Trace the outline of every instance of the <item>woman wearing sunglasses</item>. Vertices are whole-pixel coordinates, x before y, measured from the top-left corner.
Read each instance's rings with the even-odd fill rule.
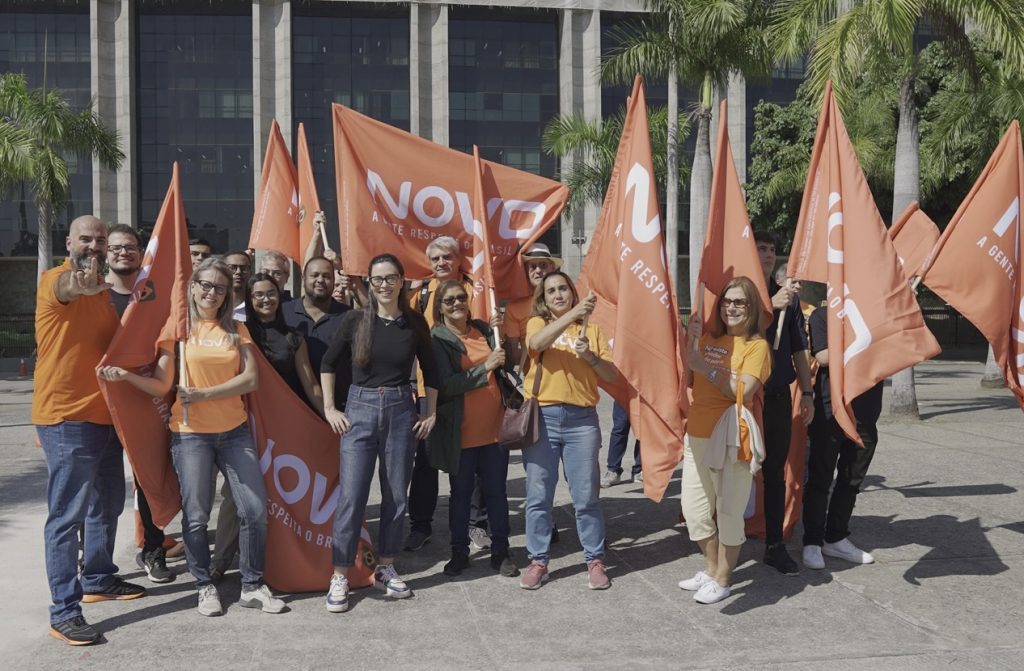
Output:
[[[442,384],[438,396],[437,423],[428,441],[431,464],[449,473],[450,488],[449,519],[452,557],[444,567],[445,575],[456,576],[469,566],[469,532],[471,501],[477,478],[486,510],[490,538],[490,566],[508,578],[520,573],[509,555],[509,521],[506,488],[509,453],[498,444],[498,430],[504,412],[494,372],[505,364],[505,352],[495,341],[493,331],[486,322],[470,318],[469,294],[461,282],[449,278],[441,283],[435,292],[433,346]]]
[[[771,372],[771,351],[757,323],[763,311],[755,284],[747,276],[730,280],[718,297],[708,333],[704,333],[700,315],[693,315],[688,326],[688,364],[693,395],[684,443],[684,463],[682,481],[682,507],[690,538],[698,544],[705,558],[705,569],[678,584],[681,589],[695,592],[694,600],[707,605],[729,597],[731,577],[744,541],[744,515],[751,492],[753,454],[742,445],[733,451],[727,450],[720,464],[714,457],[711,439],[725,413],[736,411],[737,400],[742,386],[742,403],[747,410],[753,411],[755,403],[764,403],[758,394]],[[759,426],[751,420],[747,424],[747,432],[760,432]],[[749,445],[760,436],[751,436],[745,444]]]
[[[257,389],[258,381],[254,347],[246,327],[232,318],[232,303],[227,299],[232,287],[232,272],[220,259],[208,258],[194,268],[189,293],[190,332],[184,346],[184,378],[180,380],[169,422],[172,460],[180,483],[182,503],[182,523],[187,562],[199,590],[198,612],[206,617],[223,614],[218,591],[211,578],[207,527],[213,501],[215,465],[227,479],[240,519],[240,570],[242,582],[240,605],[278,614],[286,608],[284,602],[274,597],[263,581],[267,519],[266,492],[253,439],[249,430],[243,396]],[[159,342],[160,351],[153,377],[143,377],[117,367],[101,367],[99,375],[109,381],[126,381],[154,397],[163,397],[171,388],[175,375],[175,341]]]
[[[389,253],[372,258],[368,270],[370,288],[367,306],[347,313],[320,365],[326,420],[341,438],[340,455],[341,489],[333,529],[333,573],[325,604],[329,612],[342,612],[349,608],[347,570],[354,566],[366,505],[377,459],[381,461],[380,476],[381,502],[378,548],[380,559],[375,571],[375,586],[391,598],[406,598],[413,594],[394,568],[394,558],[400,549],[416,441],[426,439],[434,426],[439,379],[426,320],[409,306],[404,287],[404,270],[399,260]],[[336,369],[351,365],[353,381],[344,413],[337,409],[333,391]],[[427,406],[425,414],[418,417],[409,375],[415,360],[420,364],[426,391]]]

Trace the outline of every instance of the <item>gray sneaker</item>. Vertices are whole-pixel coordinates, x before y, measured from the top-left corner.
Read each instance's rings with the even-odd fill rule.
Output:
[[[286,607],[285,603],[280,599],[274,597],[269,588],[265,584],[255,588],[247,589],[244,585],[242,590],[239,605],[249,608],[259,608],[266,613],[278,614],[284,611]]]
[[[476,550],[481,550],[491,547],[491,542],[490,537],[487,530],[471,524],[468,534],[472,548]]]
[[[623,482],[622,474],[608,469],[601,480],[600,485],[601,489],[607,488],[620,483]]]
[[[223,611],[216,586],[212,584],[208,584],[199,588],[198,601],[198,614],[208,617],[223,615]]]

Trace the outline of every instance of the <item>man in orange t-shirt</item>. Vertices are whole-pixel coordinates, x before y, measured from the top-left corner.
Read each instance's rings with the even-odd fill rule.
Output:
[[[48,514],[44,529],[46,570],[52,598],[50,635],[71,645],[87,645],[97,642],[102,636],[83,619],[80,602],[132,599],[145,595],[145,589],[119,579],[113,557],[117,520],[125,504],[125,482],[122,450],[94,372],[121,322],[99,272],[106,255],[107,227],[98,218],[86,215],[72,221],[66,243],[70,258],[61,266],[42,273],[37,291],[35,329],[38,355],[31,417],[45,455],[48,472]],[[84,563],[79,579],[78,570],[79,530],[85,528]]]

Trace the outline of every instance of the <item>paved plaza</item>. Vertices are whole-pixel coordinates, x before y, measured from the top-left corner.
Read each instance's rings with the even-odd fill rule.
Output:
[[[518,581],[493,574],[482,552],[460,579],[445,578],[440,569],[448,557],[447,496],[440,498],[433,540],[417,554],[403,553],[397,566],[415,592],[414,598],[392,603],[372,589],[356,591],[348,614],[327,614],[321,593],[285,596],[291,612],[274,616],[238,607],[239,574],[229,573],[221,587],[226,616],[207,619],[196,614],[196,591],[183,562],[170,564],[178,579],[166,585],[151,585],[134,563],[130,503],[121,519],[116,558],[124,577],[147,585],[149,596],[135,601],[85,604],[85,616],[107,636],[104,644],[74,649],[47,637],[49,598],[43,563],[42,530],[46,514],[46,467],[30,425],[31,380],[0,380],[0,585],[4,599],[0,628],[0,669],[45,669],[520,669],[750,668],[845,669],[1021,669],[1024,662],[1024,416],[1009,391],[980,388],[981,363],[938,360],[917,367],[921,422],[881,422],[879,447],[852,523],[855,542],[876,556],[875,565],[853,566],[829,559],[827,569],[786,577],[759,563],[764,543],[752,540],[745,544],[735,579],[734,596],[718,605],[701,606],[675,584],[703,566],[697,548],[680,525],[678,471],[662,504],[644,499],[638,485],[620,485],[602,492],[607,528],[610,591],[590,592],[565,484],[559,486],[555,514],[562,541],[552,547],[552,580],[536,593],[518,589]],[[523,525],[524,472],[516,455],[509,476],[514,547],[525,564]],[[367,516],[375,533],[379,492],[373,491]],[[609,403],[601,405],[604,437],[611,426]],[[799,526],[788,546],[795,558],[800,553]]]

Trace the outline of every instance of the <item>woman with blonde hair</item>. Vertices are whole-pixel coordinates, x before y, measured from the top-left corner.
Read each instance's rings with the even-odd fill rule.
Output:
[[[753,473],[760,464],[755,450],[760,443],[760,430],[750,414],[745,414],[748,440],[744,442],[742,426],[738,426],[739,448],[731,450],[720,438],[720,425],[735,418],[736,405],[741,396],[744,409],[752,412],[756,403],[762,403],[759,393],[771,372],[771,352],[758,323],[763,310],[755,284],[747,277],[738,277],[730,281],[718,296],[708,334],[704,333],[700,315],[693,316],[688,327],[688,363],[693,394],[684,446],[682,489],[682,508],[691,540],[698,544],[705,558],[705,569],[678,584],[681,589],[695,591],[694,600],[707,605],[729,597],[731,576],[744,540],[744,514],[750,494]]]

